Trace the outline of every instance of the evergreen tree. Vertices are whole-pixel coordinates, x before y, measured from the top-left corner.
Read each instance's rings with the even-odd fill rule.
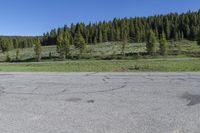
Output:
[[[2,52],[8,52],[10,49],[10,44],[8,40],[6,38],[5,40],[3,39],[0,40],[0,45]]]
[[[164,22],[164,27],[167,39],[170,39],[170,26],[168,18],[165,18],[163,24]]]
[[[79,49],[80,53],[80,57],[84,51],[86,47],[86,44],[84,39],[80,32],[78,32],[78,34],[77,32],[75,36],[74,43],[75,47]]]
[[[127,39],[128,34],[127,36],[127,32],[128,31],[124,30],[122,36],[122,55],[125,56],[125,49],[128,42],[128,37]]]
[[[60,55],[60,58],[64,59],[69,58],[70,54],[70,40],[71,38],[69,33],[68,28],[66,25],[62,31],[61,29],[58,31],[58,35],[56,41],[57,39],[57,51]]]
[[[64,53],[64,52],[62,45],[63,39],[63,35],[60,30],[59,33],[57,37],[56,42],[57,51],[60,55],[60,58],[65,58]]]
[[[155,55],[156,53],[156,38],[155,34],[151,29],[148,35],[146,46],[147,50],[147,53],[150,55]]]
[[[16,38],[13,39],[13,44],[14,48],[18,48],[18,42]]]
[[[184,38],[184,34],[185,33],[181,32],[181,40],[185,39]]]
[[[175,33],[174,40],[177,41],[179,40],[179,35],[176,31]],[[163,31],[162,36],[164,34],[164,36],[165,36],[164,32]]]
[[[115,33],[114,28],[111,28],[110,33],[110,39],[108,40],[112,41],[115,41]]]
[[[93,42],[95,44],[97,44],[97,39],[98,38],[94,37]]]
[[[189,39],[191,37],[190,35],[191,31],[190,33],[190,29],[189,25],[186,25],[185,32],[185,36]]]
[[[6,57],[6,62],[11,62],[12,58],[11,60],[10,56],[8,51]]]
[[[41,59],[42,48],[40,43],[36,43],[38,44],[35,44],[34,51],[36,55],[36,60],[39,62]]]
[[[64,53],[64,54],[63,58],[66,59],[64,58],[69,58],[70,54],[70,37],[68,31],[65,31],[64,35],[63,33],[63,40],[61,46],[61,48]]]
[[[19,54],[20,52],[18,48],[16,51],[16,59],[18,62],[19,58]]]
[[[102,33],[103,37],[103,42],[107,42],[108,40],[107,30],[106,32],[105,28]]]
[[[163,55],[167,55],[168,48],[167,43],[166,37],[164,32],[163,32],[160,37],[160,46],[159,44],[160,50],[160,54]]]
[[[99,27],[98,34],[98,42],[101,43],[102,43],[103,40],[102,31]]]
[[[197,39],[197,43],[200,47],[200,32],[199,30]]]

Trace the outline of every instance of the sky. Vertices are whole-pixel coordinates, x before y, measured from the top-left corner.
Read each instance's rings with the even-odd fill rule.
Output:
[[[86,23],[107,20],[111,20],[116,17],[116,18],[148,16],[158,14],[166,14],[171,12],[175,12],[180,13],[190,11],[196,11],[200,9],[200,0],[0,0],[0,35],[19,35],[30,36],[41,35],[45,32],[52,30],[50,29],[61,27],[65,25],[65,24],[70,25],[71,23],[84,22]]]

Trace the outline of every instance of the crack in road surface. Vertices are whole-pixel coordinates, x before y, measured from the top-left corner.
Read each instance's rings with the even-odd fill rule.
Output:
[[[111,89],[107,89],[95,91],[87,91],[89,92],[85,91],[86,92],[82,91],[84,92],[78,92],[64,93],[68,91],[68,89],[63,89],[62,91],[53,93],[54,94],[49,94],[35,93],[35,91],[40,89],[41,86],[38,86],[35,88],[30,92],[23,92],[25,93],[21,92],[12,92],[6,91],[5,87],[1,86],[0,87],[0,94],[9,94],[24,95],[28,95],[43,96],[52,96],[64,94],[86,94],[101,93],[110,92],[122,89],[126,87],[127,86],[127,82],[124,82],[123,85],[122,85],[119,87],[113,88]]]
[[[108,83],[109,83],[108,80],[110,80],[110,77],[106,76],[104,76],[102,80],[103,82]]]
[[[122,89],[126,87],[127,85],[127,83],[125,83],[125,84],[119,87],[110,89],[102,90],[97,91],[85,92],[81,92],[84,93],[88,94],[97,93],[101,93],[110,92]]]

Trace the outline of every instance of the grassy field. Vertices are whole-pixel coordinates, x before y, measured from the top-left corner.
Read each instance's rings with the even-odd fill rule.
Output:
[[[122,47],[119,42],[107,42],[109,43],[105,43],[94,45],[88,45],[82,57],[86,59],[100,59],[111,58],[116,59],[115,56],[120,56],[121,52],[121,47]],[[200,48],[194,41],[182,40],[184,41],[174,42],[169,42],[169,54],[172,55],[178,55],[176,54],[187,56],[195,56],[200,55]],[[133,55],[137,55],[137,54],[146,52],[145,43],[130,43],[126,45],[125,52],[127,56],[128,60],[130,57],[132,60]],[[33,48],[28,48],[24,49],[20,49],[19,56],[19,60],[25,62],[34,61],[35,55]],[[56,46],[46,46],[42,47],[42,53],[43,61],[44,61],[48,60],[49,56],[49,52],[50,53],[54,59],[59,57],[57,56],[59,56],[56,49]],[[12,50],[7,53],[0,53],[0,62],[5,62],[6,60],[7,55],[9,54],[9,56],[14,62],[16,58],[16,50]],[[73,58],[79,54],[78,50],[73,47],[71,47],[71,54]]]
[[[125,49],[126,57],[121,57],[121,47],[120,43],[114,42],[100,44],[94,45],[89,45],[83,55],[83,59],[79,59],[74,58],[70,60],[63,61],[59,61],[57,52],[55,46],[47,46],[43,47],[42,58],[43,56],[42,62],[34,62],[35,54],[33,48],[20,49],[20,61],[11,63],[5,63],[5,60],[8,53],[0,53],[0,67],[0,71],[9,72],[116,72],[149,71],[185,71],[200,71],[200,56],[200,47],[193,41],[184,40],[177,42],[169,42],[169,55],[166,57],[158,56],[154,57],[146,56],[141,56],[140,53],[146,53],[145,43],[131,43],[127,44]],[[16,55],[16,50],[11,50],[13,51],[9,51],[9,55],[13,62],[15,61]],[[72,57],[78,55],[78,50],[72,47],[71,52]],[[51,53],[52,57],[53,58],[49,58],[49,53]]]
[[[0,66],[0,71],[7,72],[135,72],[139,71],[160,72],[172,72],[193,71],[200,71],[200,59],[196,58],[162,58],[160,59],[149,59],[127,60],[85,60],[69,61],[51,62],[29,63],[1,63]]]
[[[108,57],[108,56],[121,54],[121,47],[120,43],[108,42],[110,43],[105,43],[94,45],[88,45],[83,55],[84,58],[101,58]],[[125,53],[132,53],[145,52],[145,44],[143,43],[130,43],[126,45]],[[31,59],[35,58],[35,54],[33,48],[27,48],[25,49],[20,49],[20,51],[19,56],[21,61],[27,61],[30,59]],[[57,52],[56,46],[43,46],[42,49],[42,57],[46,59],[47,58],[49,57],[49,53],[51,53],[52,57],[57,57],[59,56]],[[16,50],[12,50],[7,53],[0,53],[0,61],[2,62],[6,60],[7,54],[9,54],[10,58],[13,60],[15,60],[16,56]],[[73,56],[77,56],[79,53],[79,51],[72,46],[71,49],[71,55]]]

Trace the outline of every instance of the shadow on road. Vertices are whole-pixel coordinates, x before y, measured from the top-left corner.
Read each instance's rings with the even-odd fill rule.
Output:
[[[197,95],[191,94],[187,92],[186,93],[185,92],[181,98],[188,100],[190,102],[186,105],[189,106],[193,106],[199,104],[200,104],[200,95]]]

